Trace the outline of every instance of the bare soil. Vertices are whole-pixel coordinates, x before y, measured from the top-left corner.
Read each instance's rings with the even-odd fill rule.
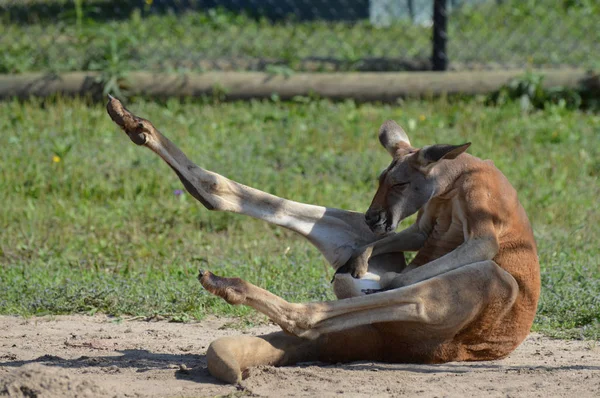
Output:
[[[233,320],[212,318],[195,323],[170,323],[163,321],[118,320],[104,316],[55,316],[31,318],[0,317],[0,396],[34,397],[201,397],[221,395],[238,396],[317,396],[321,397],[402,396],[452,397],[478,396],[577,397],[600,397],[600,343],[592,341],[574,341],[554,340],[534,333],[509,357],[499,361],[434,365],[385,364],[369,362],[331,365],[314,363],[282,368],[264,366],[251,370],[242,387],[226,385],[211,377],[206,368],[205,352],[210,342],[220,336],[242,334],[262,334],[277,330],[276,326],[266,325],[241,331],[227,326]]]

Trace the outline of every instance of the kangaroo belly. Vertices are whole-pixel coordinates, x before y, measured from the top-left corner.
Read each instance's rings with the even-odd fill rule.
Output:
[[[380,282],[381,276],[375,273],[369,272],[361,278],[354,278],[349,274],[336,274],[333,281],[333,289],[335,294],[338,299],[342,299],[364,295],[363,290],[377,290],[382,288]]]

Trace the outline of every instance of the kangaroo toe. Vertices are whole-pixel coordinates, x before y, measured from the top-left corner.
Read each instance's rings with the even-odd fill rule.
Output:
[[[215,275],[208,271],[200,270],[199,273],[198,278],[202,286],[211,293],[222,298],[230,304],[244,304],[247,294],[247,287],[246,282],[239,278],[226,278]]]

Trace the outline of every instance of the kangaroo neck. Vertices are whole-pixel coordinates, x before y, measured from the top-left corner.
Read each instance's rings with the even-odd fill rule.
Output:
[[[435,181],[435,188],[431,198],[438,198],[442,199],[451,195],[455,188],[458,179],[468,167],[469,159],[470,155],[466,154],[462,154],[455,159],[449,160],[441,160],[431,171],[431,176]]]

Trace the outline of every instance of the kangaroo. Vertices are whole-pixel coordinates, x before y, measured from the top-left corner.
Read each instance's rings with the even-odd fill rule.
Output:
[[[244,214],[293,230],[310,241],[336,271],[332,284],[338,300],[329,302],[291,303],[240,278],[224,278],[202,270],[198,278],[205,289],[234,305],[248,305],[265,314],[284,331],[261,336],[224,337],[212,342],[207,351],[208,370],[215,377],[229,383],[239,383],[249,367],[260,365],[284,366],[306,361],[343,362],[362,360],[405,363],[433,363],[498,359],[507,356],[526,338],[533,322],[540,292],[540,273],[536,245],[529,221],[513,187],[491,161],[479,159],[465,152],[470,144],[413,147],[403,129],[393,121],[384,122],[379,131],[379,140],[392,157],[392,162],[379,178],[379,187],[366,214],[300,203],[278,197],[238,183],[196,165],[148,121],[129,112],[118,99],[110,97],[107,109],[112,120],[123,129],[135,144],[147,147],[163,159],[175,172],[189,193],[208,209]],[[417,212],[416,222],[398,233],[394,232],[401,220]],[[407,250],[416,252],[414,259],[407,265],[404,254]]]

